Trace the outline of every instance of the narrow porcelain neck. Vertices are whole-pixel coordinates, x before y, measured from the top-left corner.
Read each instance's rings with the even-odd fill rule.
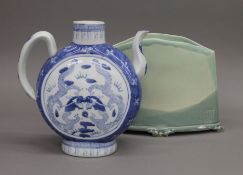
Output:
[[[101,44],[105,43],[105,23],[101,21],[74,21],[73,24],[73,42],[77,44],[84,45],[92,45]]]

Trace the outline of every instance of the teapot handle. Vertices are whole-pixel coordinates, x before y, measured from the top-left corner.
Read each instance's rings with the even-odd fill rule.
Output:
[[[35,44],[37,41],[42,40],[47,44],[47,46],[49,54],[50,57],[54,55],[57,51],[56,43],[54,37],[49,32],[43,31],[39,31],[30,37],[30,38],[24,45],[21,51],[21,52],[18,65],[18,73],[19,79],[21,84],[28,96],[29,96],[34,100],[36,100],[36,94],[30,83],[27,78],[27,76],[26,67],[30,52],[32,48]]]
[[[149,31],[138,31],[135,36],[133,40],[132,46],[133,56],[134,58],[133,65],[136,73],[140,80],[146,73],[147,65],[147,63],[146,58],[144,56],[142,52],[141,45],[140,45],[143,39],[148,32]]]

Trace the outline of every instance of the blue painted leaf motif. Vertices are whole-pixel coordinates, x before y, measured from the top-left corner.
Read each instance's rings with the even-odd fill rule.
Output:
[[[89,126],[95,126],[93,123],[89,122],[80,122],[80,125],[84,126],[86,128]]]
[[[86,69],[92,68],[91,67],[91,65],[82,65],[81,68]]]
[[[84,133],[78,135],[81,137],[85,137],[83,138],[87,137],[90,137],[90,135],[86,134],[82,134]]]
[[[68,86],[70,86],[74,84],[74,82],[69,80],[67,80],[63,82]]]
[[[111,69],[108,65],[104,64],[102,64],[102,67],[107,70],[111,70]]]
[[[76,102],[83,101],[83,97],[81,96],[75,96],[71,98],[67,103],[65,107],[65,112],[69,112],[73,111],[77,108],[79,108],[76,104]]]
[[[94,132],[94,129],[82,128],[81,128],[78,130],[82,133],[85,133]]]
[[[115,109],[114,111],[113,109],[112,116],[113,117],[115,117],[116,113]]]
[[[88,103],[89,100],[90,103],[94,103],[93,106],[94,109],[97,110],[101,111],[105,111],[105,107],[101,100],[98,98],[94,96],[88,96],[86,99]]]
[[[68,70],[68,67],[65,67],[61,69],[60,68],[59,73],[63,73]]]
[[[59,117],[59,114],[57,110],[55,110],[55,116],[58,117]]]
[[[92,84],[92,83],[96,83],[96,80],[94,79],[86,79],[86,82]]]

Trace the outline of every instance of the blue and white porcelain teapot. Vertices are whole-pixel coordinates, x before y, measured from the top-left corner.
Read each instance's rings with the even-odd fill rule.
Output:
[[[146,61],[139,48],[139,43],[148,31],[138,31],[133,42],[133,48],[134,60],[133,65],[129,60],[121,51],[105,43],[105,26],[104,22],[98,21],[73,21],[73,41],[69,45],[58,51],[53,37],[50,33],[43,31],[35,33],[25,44],[22,49],[18,66],[18,72],[20,81],[25,91],[32,99],[36,101],[41,112],[45,120],[53,130],[54,130],[63,138],[62,147],[63,151],[70,155],[84,157],[97,157],[112,154],[117,148],[116,140],[117,136],[125,131],[135,116],[140,106],[141,92],[140,79],[144,76],[146,67]],[[26,76],[26,64],[32,46],[39,40],[44,40],[47,44],[50,57],[43,66],[41,70],[37,81],[36,92],[32,88]]]

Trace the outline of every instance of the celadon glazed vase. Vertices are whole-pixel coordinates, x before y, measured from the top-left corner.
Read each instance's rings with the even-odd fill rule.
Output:
[[[211,49],[205,47],[185,37],[158,33],[148,33],[141,43],[142,49],[147,61],[148,66],[146,75],[142,81],[143,97],[141,104],[141,108],[132,124],[129,128],[131,130],[148,132],[155,136],[167,136],[170,134],[178,132],[186,132],[212,130],[216,130],[217,131],[222,129],[219,118],[218,106],[216,69],[215,52]],[[133,60],[132,42],[133,38],[130,38],[113,46],[123,51],[131,60]]]
[[[18,67],[18,72],[20,81],[25,91],[32,99],[36,101],[42,115],[45,120],[52,129],[63,138],[62,149],[66,154],[83,157],[97,157],[109,155],[116,151],[117,145],[116,140],[118,136],[126,130],[134,118],[139,108],[141,99],[141,90],[140,79],[145,75],[146,62],[145,58],[142,54],[139,47],[140,42],[147,32],[145,31],[139,31],[136,35],[133,41],[133,55],[134,59],[133,63],[119,50],[105,43],[105,26],[104,22],[98,21],[73,21],[73,40],[69,45],[58,51],[53,37],[50,33],[43,31],[35,33],[23,46],[20,57]],[[43,66],[40,71],[38,78],[35,92],[28,80],[26,74],[26,64],[31,49],[35,43],[40,40],[46,41],[50,57]]]

